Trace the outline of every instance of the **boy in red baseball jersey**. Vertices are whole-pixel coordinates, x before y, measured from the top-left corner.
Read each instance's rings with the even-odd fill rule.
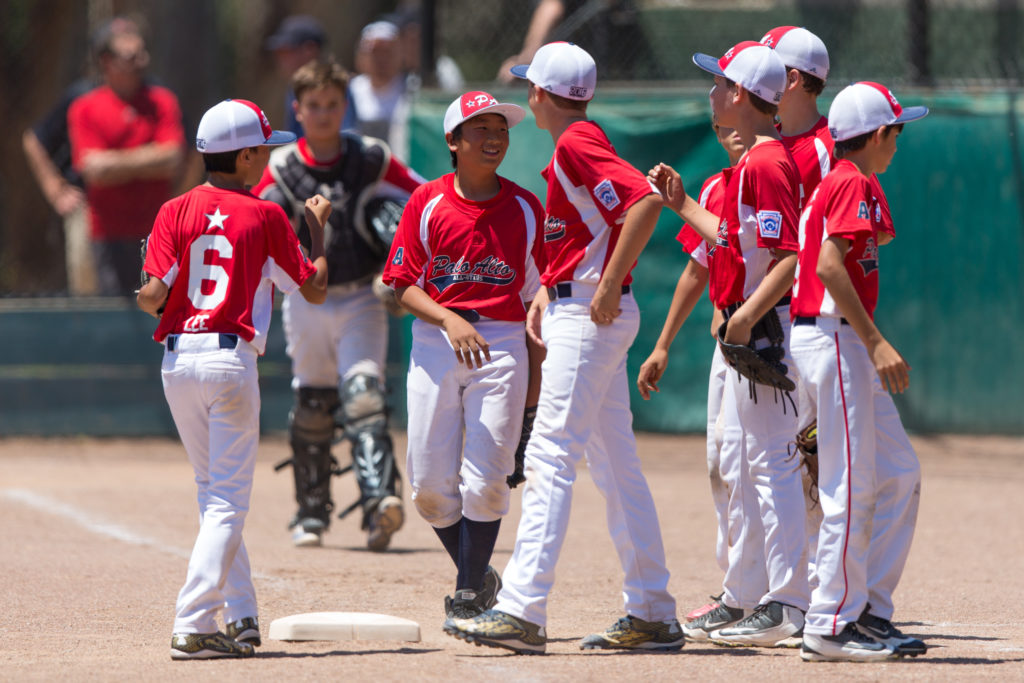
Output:
[[[639,309],[630,289],[630,272],[654,229],[662,200],[640,172],[620,158],[599,126],[587,118],[586,108],[596,88],[596,66],[590,54],[572,43],[560,42],[542,46],[529,65],[514,66],[511,73],[529,81],[529,103],[538,127],[549,131],[555,143],[554,157],[542,174],[548,182],[542,276],[543,285],[528,312],[527,333],[546,349],[536,421],[526,451],[526,485],[515,548],[502,577],[504,585],[495,608],[475,618],[446,621],[445,632],[468,641],[527,654],[546,651],[547,600],[568,525],[576,467],[585,456],[594,481],[606,499],[608,528],[623,566],[625,615],[603,632],[586,636],[579,647],[670,650],[683,647],[684,639],[667,585],[669,579],[656,511],[637,453],[629,404],[626,354],[639,329]]]
[[[763,556],[763,534],[758,517],[749,521],[758,523],[744,524],[739,512],[743,510],[737,495],[741,489],[737,484],[741,469],[736,457],[728,461],[721,460],[722,430],[722,403],[727,368],[719,347],[715,344],[709,379],[707,415],[707,463],[718,528],[716,540],[716,559],[724,574],[730,565],[730,554],[742,553],[746,556]],[[684,223],[677,237],[690,259],[680,277],[661,333],[653,351],[640,368],[637,384],[641,396],[648,401],[652,391],[659,392],[658,383],[667,369],[669,349],[677,333],[687,319],[708,282],[713,253],[708,244],[690,225]],[[699,195],[699,204],[716,215],[724,214],[725,188],[724,172],[718,172],[704,182]],[[713,128],[720,143],[727,152],[731,168],[736,165],[745,150],[738,134],[734,129],[722,127],[715,123]],[[693,610],[685,616],[689,622],[718,607],[722,595],[717,595],[711,602]],[[710,332],[713,337],[722,321],[721,312],[715,308]],[[758,574],[763,584],[763,565]],[[730,509],[738,511],[730,517]],[[753,568],[756,562],[748,562]]]
[[[902,108],[889,90],[878,83],[863,82],[846,87],[834,100],[829,113],[829,126],[839,160],[811,197],[800,223],[800,250],[792,308],[794,317],[792,352],[804,384],[800,387],[816,410],[818,426],[819,486],[823,516],[816,561],[818,580],[806,618],[801,657],[808,661],[840,660],[877,661],[927,652],[925,643],[901,633],[892,623],[892,595],[903,569],[913,535],[919,499],[920,468],[888,391],[904,391],[909,383],[909,365],[878,330],[872,319],[878,295],[878,219],[881,209],[869,180],[873,174],[885,172],[895,153],[897,139],[904,123],[925,117],[927,107]]]
[[[323,227],[331,207],[319,194],[306,203],[306,219],[312,235],[312,264],[303,254],[285,214],[277,205],[256,199],[246,189],[260,178],[269,158],[269,147],[294,141],[294,134],[271,130],[263,111],[246,100],[226,100],[208,110],[199,123],[196,144],[210,173],[206,183],[162,205],[150,234],[144,269],[151,278],[138,292],[139,307],[160,319],[153,338],[166,346],[161,372],[164,390],[175,424],[195,472],[201,524],[178,601],[170,654],[173,659],[252,656],[260,642],[256,599],[242,533],[249,502],[259,437],[259,391],[256,361],[265,348],[275,285],[286,293],[298,291],[311,302],[322,302],[326,294],[326,261],[323,255]],[[227,634],[218,632],[216,619],[222,614]]]
[[[512,472],[526,405],[536,406],[539,389],[539,356],[536,349],[528,349],[525,326],[527,308],[540,287],[538,263],[541,253],[542,208],[536,196],[496,174],[509,146],[509,130],[526,116],[521,106],[500,103],[485,92],[467,92],[450,104],[443,125],[455,171],[416,189],[405,208],[384,273],[385,282],[395,287],[399,302],[416,316],[407,382],[408,426],[407,474],[417,510],[433,528],[458,569],[455,594],[445,600],[446,618],[471,618],[493,606],[502,580],[489,564],[502,518],[509,511],[509,476]]]
[[[770,48],[749,40],[733,47],[720,59],[697,53],[693,62],[715,75],[715,86],[709,95],[716,122],[736,128],[747,150],[735,167],[724,172],[727,182],[724,215],[716,217],[684,193],[678,174],[662,164],[652,169],[651,178],[658,183],[668,203],[715,248],[709,286],[714,303],[726,317],[723,339],[730,343],[765,344],[767,340],[752,334],[756,328],[782,328],[781,350],[788,356],[789,291],[796,262],[799,173],[773,122],[786,82],[785,64]],[[760,518],[764,531],[764,564],[768,581],[752,580],[759,569],[742,556],[727,569],[720,606],[684,626],[687,636],[696,640],[717,639],[731,644],[784,645],[801,630],[809,596],[806,566],[805,510],[798,462],[789,456],[787,447],[796,427],[795,410],[768,400],[763,389],[760,402],[753,386],[748,390],[730,370],[723,398],[723,426],[722,460],[738,459],[744,469],[738,479],[744,519]],[[766,317],[778,321],[764,325]]]

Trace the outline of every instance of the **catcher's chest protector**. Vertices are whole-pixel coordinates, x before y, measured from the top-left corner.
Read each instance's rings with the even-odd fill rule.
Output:
[[[376,188],[390,161],[390,152],[381,141],[354,135],[342,134],[342,156],[332,167],[311,168],[304,163],[295,143],[279,148],[272,153],[269,164],[270,171],[277,184],[292,205],[293,215],[300,217],[298,237],[304,246],[309,248],[310,236],[303,218],[305,200],[318,193],[331,201],[332,211],[325,229],[325,247],[328,264],[328,284],[332,285],[368,279],[381,268],[382,260],[373,246],[373,239],[365,224],[363,207],[374,195]]]

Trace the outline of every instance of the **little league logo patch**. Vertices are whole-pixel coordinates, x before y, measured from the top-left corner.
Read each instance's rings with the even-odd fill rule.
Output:
[[[779,238],[781,234],[781,225],[782,219],[781,212],[764,210],[757,212],[757,220],[759,235],[763,238]]]
[[[594,188],[593,193],[596,198],[607,210],[611,210],[620,204],[620,200],[617,195],[610,179],[605,179]]]
[[[488,256],[474,264],[467,262],[461,258],[454,262],[448,256],[439,255],[434,257],[431,263],[431,271],[427,281],[434,285],[438,291],[442,292],[451,285],[459,283],[482,283],[501,286],[510,284],[516,279],[516,271],[496,256]]]
[[[878,270],[878,248],[874,238],[868,238],[863,252],[860,258],[856,260],[861,267],[864,277],[865,277]]]

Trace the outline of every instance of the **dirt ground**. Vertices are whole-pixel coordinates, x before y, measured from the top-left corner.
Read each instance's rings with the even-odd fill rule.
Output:
[[[621,617],[621,573],[604,524],[603,501],[583,467],[576,487],[573,516],[550,603],[548,656],[523,657],[454,640],[442,632],[442,597],[454,587],[454,568],[426,523],[407,505],[407,522],[386,555],[368,553],[355,515],[334,523],[321,549],[293,549],[285,527],[293,511],[290,470],[274,474],[273,464],[286,456],[287,444],[278,436],[263,439],[245,538],[253,564],[264,632],[274,618],[315,610],[377,612],[410,618],[421,624],[422,642],[265,642],[253,660],[173,663],[168,656],[174,601],[183,578],[197,523],[192,475],[179,442],[167,440],[0,439],[0,510],[4,529],[0,543],[0,680],[185,680],[270,681],[342,678],[365,681],[628,680],[674,681],[705,676],[729,680],[765,679],[878,680],[1024,679],[1024,514],[1024,439],[959,437],[914,438],[924,471],[918,532],[897,597],[897,624],[929,643],[927,656],[884,664],[807,664],[792,650],[732,649],[690,644],[678,653],[644,654],[579,651],[578,640]],[[640,448],[659,513],[680,615],[718,591],[721,578],[713,559],[714,524],[701,438],[640,435]],[[503,568],[512,548],[519,509],[516,496],[499,538],[493,564]],[[342,508],[356,493],[351,475],[334,481],[335,500]],[[401,435],[395,446],[405,452]]]

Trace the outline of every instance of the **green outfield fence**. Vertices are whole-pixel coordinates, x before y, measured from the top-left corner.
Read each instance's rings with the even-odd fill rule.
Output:
[[[897,240],[881,249],[882,292],[876,318],[881,329],[913,367],[910,391],[896,399],[907,428],[913,431],[1024,434],[1024,365],[1011,351],[1024,336],[1024,164],[1019,130],[1024,122],[1024,103],[1018,91],[954,94],[897,90],[903,104],[927,104],[932,114],[906,127],[893,164],[883,178],[897,228]],[[83,434],[116,435],[174,434],[158,378],[161,348],[149,339],[155,323],[126,300],[0,300],[0,434]],[[620,154],[643,171],[661,160],[676,166],[691,191],[726,161],[711,132],[705,92],[600,91],[590,113],[605,129]],[[694,433],[704,430],[707,378],[713,346],[709,336],[710,306],[704,298],[677,337],[661,393],[646,403],[632,390],[635,429]],[[630,354],[629,372],[632,379],[656,340],[678,276],[687,261],[674,239],[680,221],[666,210],[634,273],[636,294],[643,314],[641,332]],[[447,97],[421,98],[411,115],[411,164],[430,178],[449,172],[448,155],[441,131]],[[288,365],[279,316],[275,317],[261,369],[264,431],[283,430],[291,400]],[[528,118],[512,131],[512,145],[500,172],[543,198],[545,189],[539,173],[553,151],[552,139]],[[392,326],[388,372],[397,425],[404,424],[404,374],[411,320],[407,317]],[[1010,360],[993,358],[995,344],[1009,344]],[[499,95],[526,105],[521,87]]]

